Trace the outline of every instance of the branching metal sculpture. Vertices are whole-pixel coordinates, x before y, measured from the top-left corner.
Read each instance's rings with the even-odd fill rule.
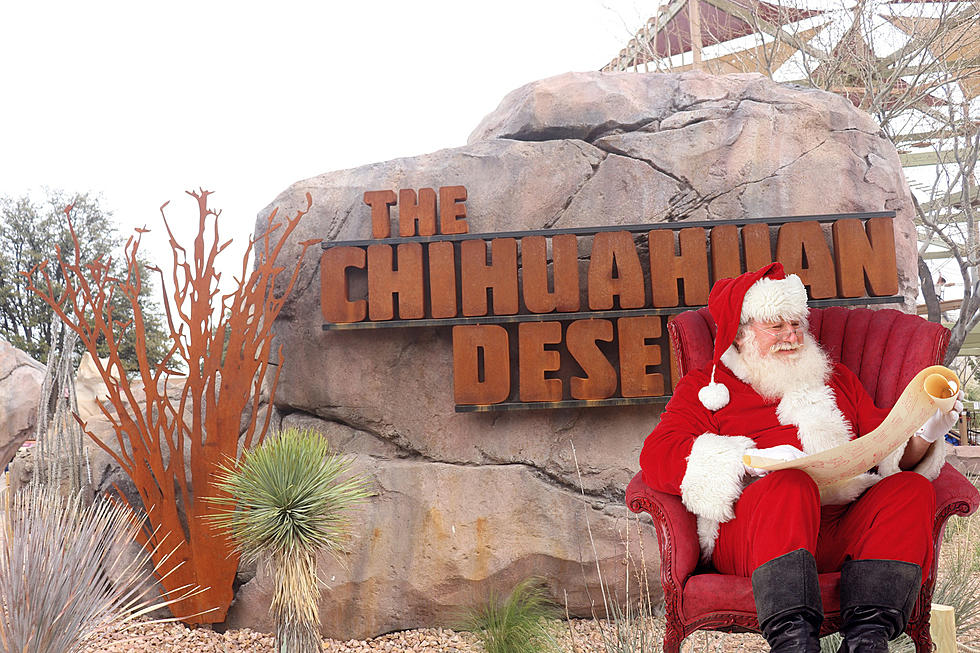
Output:
[[[159,275],[171,341],[166,357],[156,366],[149,364],[145,351],[138,351],[139,372],[130,379],[118,354],[123,332],[134,328],[141,343],[144,335],[143,315],[138,300],[141,284],[137,257],[143,229],[125,244],[126,278],[110,276],[110,261],[81,262],[77,237],[73,229],[74,256],[58,251],[58,264],[66,281],[63,293],[55,298],[45,261],[38,266],[46,287],[31,286],[54,310],[93,355],[97,369],[108,387],[108,404],[99,406],[113,427],[118,445],[115,449],[86,429],[87,434],[120,465],[132,480],[142,500],[152,531],[143,534],[145,546],[160,558],[173,551],[159,571],[165,591],[192,584],[208,590],[172,606],[175,615],[188,623],[221,623],[233,598],[232,586],[239,559],[224,535],[203,518],[209,511],[205,497],[222,496],[214,481],[214,471],[239,457],[241,451],[261,442],[269,426],[270,412],[260,413],[260,397],[273,348],[271,326],[295,284],[306,249],[320,241],[303,241],[299,257],[279,296],[273,294],[276,281],[285,268],[276,264],[286,240],[312,205],[307,193],[307,208],[281,221],[270,215],[268,232],[249,242],[233,292],[219,295],[216,258],[232,241],[218,244],[217,211],[207,208],[209,191],[189,192],[198,202],[199,228],[190,255],[177,241],[161,208],[174,259],[170,291],[160,268],[150,268]],[[121,292],[133,307],[132,321],[115,320],[110,301]],[[268,387],[271,407],[278,378],[278,367]],[[174,362],[182,361],[187,374],[177,379]],[[253,271],[247,272],[252,251],[258,251]],[[97,346],[104,343],[109,356],[98,357]],[[249,416],[242,433],[242,414]]]

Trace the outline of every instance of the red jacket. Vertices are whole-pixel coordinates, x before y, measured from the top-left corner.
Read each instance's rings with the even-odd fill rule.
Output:
[[[753,440],[755,448],[760,449],[788,443],[811,453],[800,440],[796,425],[779,423],[776,410],[780,400],[768,400],[760,395],[749,385],[740,380],[724,364],[719,364],[715,379],[728,387],[731,399],[726,406],[715,412],[709,411],[699,401],[697,393],[709,381],[710,367],[691,372],[681,379],[658,424],[645,441],[640,457],[644,481],[652,488],[678,495],[694,440],[706,432],[729,436],[745,436]],[[839,363],[834,365],[831,377],[827,384],[833,391],[837,407],[850,427],[851,437],[863,435],[877,428],[888,412],[878,408],[853,372]]]
[[[708,383],[710,368],[689,373],[680,381],[657,426],[646,439],[639,458],[644,480],[652,488],[679,495],[687,508],[697,516],[699,537],[703,555],[710,558],[719,524],[734,517],[734,505],[750,478],[741,460],[747,450],[790,444],[812,454],[837,446],[874,430],[889,412],[877,407],[854,374],[843,365],[834,364],[825,385],[817,379],[807,387],[788,392],[779,400],[768,400],[743,381],[726,365],[718,363],[714,379],[728,388],[730,401],[718,411],[709,411],[698,398],[698,391]],[[902,445],[880,463],[877,470],[857,476],[840,485],[820,489],[823,504],[844,504],[850,502],[883,477],[899,471],[898,463],[904,450]],[[944,462],[944,443],[938,442],[914,470],[933,480]],[[732,366],[743,365],[737,355],[729,360]]]

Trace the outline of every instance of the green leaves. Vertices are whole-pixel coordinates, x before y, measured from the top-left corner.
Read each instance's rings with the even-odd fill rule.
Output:
[[[548,620],[558,618],[559,612],[540,585],[540,579],[531,578],[519,583],[504,602],[492,594],[486,606],[472,614],[465,620],[464,627],[475,633],[487,653],[536,653],[542,651],[558,651],[558,647],[549,630]]]
[[[212,498],[212,502],[227,509],[213,517],[212,523],[229,530],[244,556],[253,560],[266,555],[275,557],[326,550],[337,553],[348,527],[348,511],[371,496],[366,479],[349,473],[352,459],[331,453],[325,439],[313,430],[288,429],[270,437],[258,448],[245,452],[237,469],[222,468],[215,485],[228,496]]]
[[[71,222],[79,241],[81,262],[86,263],[101,261],[110,275],[125,277],[126,271],[121,254],[123,244],[110,213],[102,209],[98,199],[83,193],[68,194],[49,190],[40,204],[30,197],[12,198],[0,197],[0,333],[12,344],[43,363],[50,343],[52,310],[40,297],[28,290],[28,276],[38,285],[44,285],[39,266],[46,261],[55,262],[59,250],[67,257],[75,250],[64,209],[71,204]],[[150,274],[143,265],[139,273],[143,283],[139,298],[144,310],[146,339],[139,343],[132,328],[120,349],[128,370],[137,368],[137,346],[145,347],[151,363],[159,361],[166,351],[167,341],[159,308],[151,300]],[[124,323],[132,319],[132,309],[121,294],[111,298],[110,304],[113,318]],[[55,297],[60,297],[65,287],[65,282],[58,265],[47,265]]]
[[[209,500],[224,509],[210,518],[213,525],[227,529],[245,559],[263,561],[270,565],[276,583],[271,608],[275,618],[277,650],[283,653],[307,653],[321,650],[318,613],[319,590],[316,573],[316,556],[321,550],[339,554],[349,526],[350,509],[372,495],[366,479],[351,472],[351,458],[331,453],[324,437],[312,430],[289,429],[269,437],[258,448],[245,451],[236,469],[221,467],[215,485],[224,495]]]

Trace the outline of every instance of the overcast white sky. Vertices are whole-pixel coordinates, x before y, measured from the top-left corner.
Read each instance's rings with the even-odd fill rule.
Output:
[[[160,3],[109,1],[6,1],[0,5],[0,195],[18,196],[47,187],[99,193],[126,235],[133,226],[147,225],[155,236],[163,233],[158,207],[168,199],[171,223],[196,221],[195,206],[183,191],[201,186],[216,192],[211,205],[222,208],[221,233],[243,247],[258,212],[289,184],[324,172],[464,145],[471,130],[508,92],[528,82],[568,71],[596,70],[615,56],[636,28],[656,11],[657,0],[497,0],[493,2],[360,0],[356,2],[170,0]],[[162,238],[153,238],[151,253],[163,257]]]

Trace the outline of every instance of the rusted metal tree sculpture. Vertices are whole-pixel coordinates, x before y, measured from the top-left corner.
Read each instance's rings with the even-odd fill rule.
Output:
[[[108,261],[82,262],[76,234],[74,257],[58,251],[58,262],[65,280],[64,292],[55,298],[45,262],[39,265],[46,287],[31,287],[79,337],[88,350],[108,388],[108,404],[100,407],[113,427],[118,445],[116,449],[85,430],[128,474],[139,493],[153,531],[144,534],[144,544],[161,558],[173,550],[170,560],[162,561],[160,574],[165,591],[192,584],[208,590],[172,606],[175,615],[188,623],[221,623],[233,598],[232,586],[239,559],[223,534],[203,518],[209,511],[205,497],[222,496],[214,481],[215,470],[237,459],[241,451],[261,442],[269,426],[269,411],[262,417],[260,398],[272,351],[272,326],[296,280],[306,249],[318,241],[305,241],[289,280],[280,285],[281,293],[274,297],[275,282],[284,269],[276,263],[286,240],[312,205],[308,193],[306,209],[278,222],[273,213],[266,233],[249,242],[234,291],[219,296],[216,258],[231,241],[219,245],[217,219],[220,212],[207,208],[209,191],[189,192],[198,202],[199,226],[191,255],[176,240],[161,206],[174,258],[170,291],[161,269],[152,268],[160,277],[171,342],[167,355],[158,365],[149,364],[145,351],[138,351],[139,371],[134,379],[129,378],[118,353],[124,331],[135,328],[139,342],[143,340],[143,315],[138,300],[141,284],[137,257],[143,229],[128,240],[125,250],[127,278],[113,278]],[[133,320],[123,323],[112,315],[111,301],[116,293],[122,293],[133,307]],[[170,378],[177,360],[182,361],[187,376]],[[269,406],[275,394],[278,367],[269,385]],[[100,361],[96,346],[104,342],[109,354]],[[259,253],[252,272],[247,269],[253,251]]]

